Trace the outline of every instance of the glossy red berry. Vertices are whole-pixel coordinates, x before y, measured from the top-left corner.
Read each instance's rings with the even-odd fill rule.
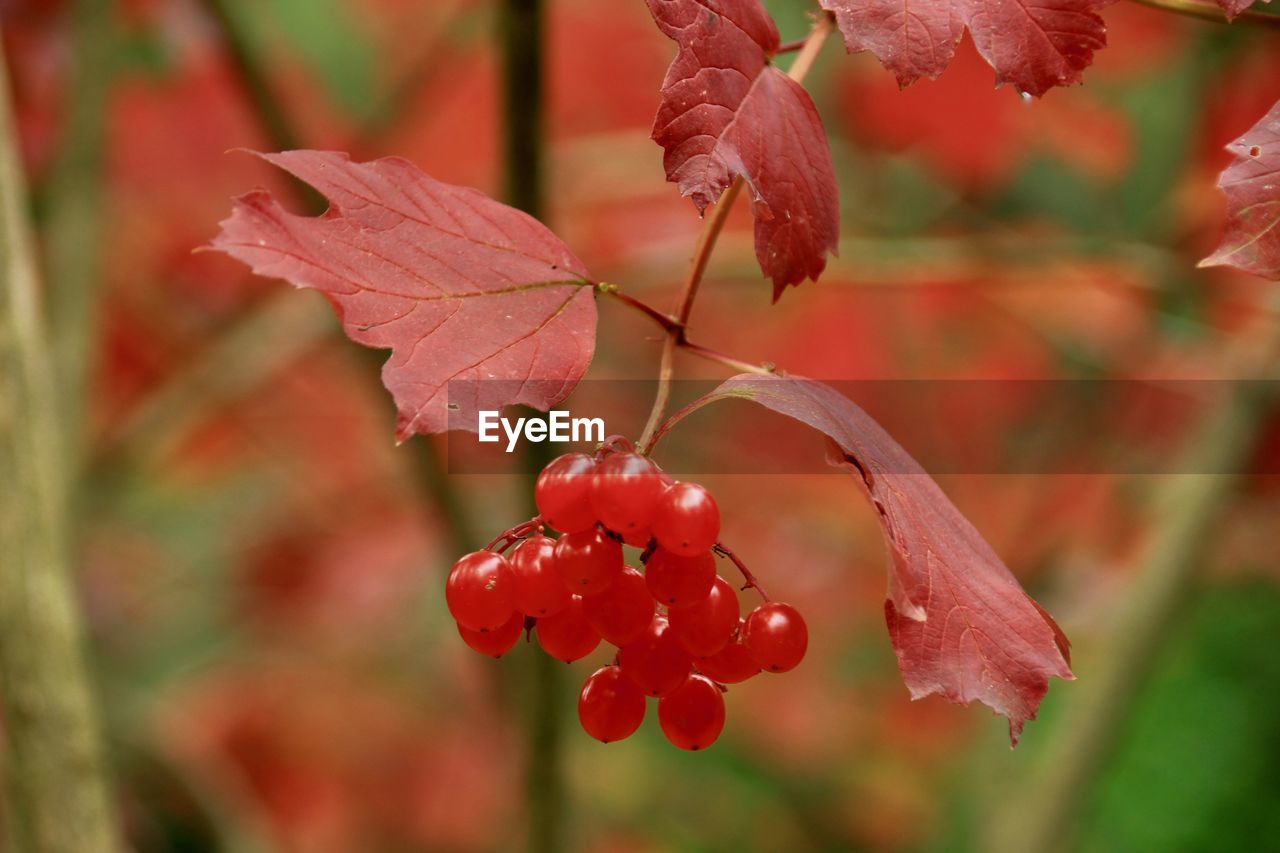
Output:
[[[671,609],[676,609],[693,606],[706,599],[710,592],[716,577],[715,559],[708,551],[693,557],[680,557],[659,546],[647,561],[645,574],[648,587],[654,598]]]
[[[677,482],[661,495],[652,523],[653,534],[663,548],[679,556],[692,557],[709,550],[717,541],[720,531],[720,514],[717,503],[706,489],[696,484]]]
[[[739,626],[739,605],[736,592],[731,584],[722,578],[716,577],[710,593],[701,601],[689,607],[669,611],[669,620],[671,629],[683,647],[693,656],[702,657],[713,655],[724,647],[730,640]]]
[[[656,615],[639,638],[619,649],[618,662],[624,674],[629,678],[647,695],[661,696],[677,688],[692,670],[692,658],[677,641],[665,616]]]
[[[572,533],[589,529],[597,522],[589,500],[589,493],[596,464],[593,458],[583,453],[570,453],[557,458],[547,465],[540,474],[535,484],[534,497],[540,516],[551,527],[563,533]]]
[[[749,655],[763,669],[773,672],[785,672],[793,668],[803,659],[808,643],[807,627],[799,612],[792,605],[776,602],[766,602],[756,607],[746,618],[743,633],[743,641]]]
[[[721,690],[706,677],[695,674],[690,676],[672,693],[659,699],[658,706],[659,723],[668,740],[674,745],[682,749],[694,751],[707,748],[718,738],[725,724],[725,706]]]
[[[643,575],[634,569],[627,566],[606,590],[598,594],[583,597],[582,605],[584,614],[590,624],[607,642],[620,647],[637,640],[651,624],[655,611],[654,602],[647,589]]]
[[[533,617],[542,617],[555,614],[567,607],[571,598],[571,593],[555,566],[554,555],[556,541],[539,533],[527,539],[516,547],[509,559],[515,606],[520,612]]]
[[[486,631],[495,629],[507,622],[515,608],[514,593],[508,562],[503,556],[489,551],[479,551],[464,555],[451,569],[446,584],[446,603],[454,619],[461,625],[473,631]]]
[[[659,499],[666,487],[656,466],[647,458],[635,453],[614,453],[598,463],[592,479],[590,502],[597,518],[608,528],[624,536],[641,531],[650,527]]]
[[[571,591],[581,595],[597,594],[604,591],[621,573],[624,566],[621,545],[598,528],[594,527],[587,530],[562,536],[556,543],[554,561],[557,572]]]
[[[642,551],[647,548],[652,538],[652,531],[648,527],[640,530],[626,532],[622,534],[625,544],[641,549]]]
[[[730,641],[719,651],[712,655],[695,660],[695,668],[717,683],[724,684],[742,683],[760,672],[760,667],[748,653],[742,638],[742,632],[745,625],[745,620],[740,619],[735,633]]]
[[[579,696],[578,707],[579,720],[584,730],[592,737],[605,743],[622,740],[634,733],[643,720],[645,713],[645,697],[635,685],[622,674],[618,666],[607,666],[598,670],[587,679]]]
[[[509,620],[498,628],[483,632],[472,631],[458,623],[457,627],[459,634],[469,647],[480,653],[497,659],[513,648],[523,631],[525,618],[521,612],[514,612]]]
[[[552,657],[567,663],[583,658],[595,649],[600,641],[600,636],[590,625],[583,614],[581,597],[574,595],[568,607],[557,614],[538,619],[536,629],[538,640],[545,652]]]

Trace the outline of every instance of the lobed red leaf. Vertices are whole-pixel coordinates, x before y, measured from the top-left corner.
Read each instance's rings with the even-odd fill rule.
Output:
[[[1200,262],[1201,267],[1227,265],[1273,280],[1280,280],[1280,101],[1255,125],[1227,147],[1237,158],[1221,175],[1218,185],[1226,195],[1229,219],[1223,239],[1215,252]]]
[[[903,678],[914,699],[936,692],[961,705],[977,699],[1008,718],[1012,743],[1016,744],[1025,722],[1034,719],[1051,675],[1070,680],[1069,642],[1053,620],[1024,590],[987,543],[916,461],[862,409],[828,385],[806,378],[742,374],[729,379],[689,408],[695,408],[718,399],[747,399],[813,427],[831,439],[834,464],[849,471],[863,485],[877,513],[892,560],[885,606],[886,622]]]
[[[680,46],[662,85],[662,97],[652,136],[664,148],[666,176],[702,213],[741,175],[752,195],[756,254],[763,273],[773,281],[775,301],[787,285],[797,285],[807,277],[816,280],[826,266],[826,253],[836,253],[838,234],[838,194],[830,152],[819,115],[806,90],[770,63],[780,44],[777,28],[758,0],[647,0],[650,11],[660,29]]]
[[[1019,90],[1039,97],[1051,88],[1080,83],[1083,70],[1091,64],[1094,52],[1106,46],[1106,26],[1097,12],[1113,0],[820,0],[821,6],[835,14],[849,52],[870,50],[904,87],[923,77],[935,78],[946,69],[966,26],[980,54],[997,73],[996,84],[1011,83]]]
[[[342,152],[301,151],[258,155],[308,183],[329,199],[332,207],[320,218],[287,213],[266,191],[255,191],[239,198],[211,246],[249,265],[257,273],[322,291],[332,303],[349,338],[367,346],[393,350],[381,374],[398,407],[397,439],[455,428],[476,429],[477,411],[519,403],[546,410],[567,396],[585,372],[594,352],[596,312],[591,281],[580,261],[549,230],[529,216],[473,190],[437,182],[400,157],[355,164]]]

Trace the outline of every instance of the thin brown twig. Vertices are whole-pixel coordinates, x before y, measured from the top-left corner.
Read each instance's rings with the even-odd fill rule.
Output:
[[[771,600],[767,592],[763,589],[754,575],[734,552],[722,543],[717,542],[713,548],[714,552],[728,559],[736,566],[746,582],[741,590],[754,589],[760,595],[763,601],[767,602]]]
[[[670,398],[675,353],[682,345],[695,298],[717,241],[744,183],[740,175],[721,196],[708,217],[701,233],[678,299],[674,314],[678,327],[667,331],[660,360],[658,383],[654,402],[638,443],[641,453],[647,453],[661,424]],[[788,73],[795,82],[801,83],[812,68],[818,54],[834,27],[833,17],[825,13],[818,18]]]
[[[1269,29],[1280,29],[1280,15],[1249,9],[1240,13],[1233,18],[1228,18],[1222,8],[1214,3],[1197,0],[1132,0],[1141,5],[1168,12],[1223,24],[1240,24]]]
[[[681,331],[682,327],[681,323],[672,315],[664,313],[633,296],[622,292],[617,284],[602,283],[597,286],[597,291],[614,299],[634,309],[652,319],[668,333]]]

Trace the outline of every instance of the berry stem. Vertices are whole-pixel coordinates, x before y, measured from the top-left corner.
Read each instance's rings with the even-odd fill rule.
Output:
[[[730,560],[738,569],[744,579],[745,583],[742,589],[755,589],[763,601],[767,602],[771,600],[766,591],[762,588],[757,579],[738,556],[730,549],[721,543],[716,543],[712,550],[717,554]]]
[[[675,353],[678,348],[691,349],[685,337],[694,301],[717,241],[744,183],[739,175],[723,193],[707,217],[685,277],[674,313],[675,327],[667,327],[660,363],[657,389],[652,407],[638,444],[641,453],[648,453],[663,419],[670,397]],[[811,69],[818,53],[834,28],[833,17],[824,12],[815,22],[787,75],[800,84]],[[698,348],[698,352],[706,357],[711,351]]]
[[[538,515],[530,519],[513,526],[497,536],[485,546],[484,550],[492,551],[496,549],[499,553],[505,550],[516,541],[524,538],[543,524],[542,518]]]

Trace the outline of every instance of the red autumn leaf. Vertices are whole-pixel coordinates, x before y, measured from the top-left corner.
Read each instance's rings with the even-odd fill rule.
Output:
[[[905,0],[820,0],[822,7],[835,13],[849,52],[870,50],[904,87],[923,77],[935,78],[946,69],[966,26],[980,54],[997,73],[996,84],[1011,83],[1020,91],[1040,96],[1051,88],[1079,83],[1082,72],[1092,61],[1094,51],[1106,46],[1106,26],[1097,12],[1113,0]]]
[[[1229,219],[1222,242],[1214,253],[1200,262],[1201,267],[1228,265],[1269,279],[1280,280],[1280,101],[1260,121],[1227,147],[1237,158],[1222,174],[1218,185],[1226,194]]]
[[[393,350],[381,374],[398,407],[397,439],[459,427],[474,430],[478,411],[519,403],[545,410],[567,396],[585,372],[594,351],[596,312],[590,278],[580,262],[552,232],[530,217],[472,190],[435,181],[401,158],[354,163],[343,152],[295,151],[258,155],[312,185],[329,199],[331,207],[321,218],[288,214],[266,191],[255,191],[239,198],[211,246],[246,263],[258,274],[282,278],[298,287],[319,289],[331,300],[349,338],[368,346]]]
[[[773,280],[775,301],[787,285],[797,285],[807,277],[816,280],[826,266],[826,253],[836,253],[838,233],[838,194],[830,152],[818,112],[804,89],[770,63],[779,46],[778,28],[757,0],[646,0],[658,27],[680,47],[667,73],[652,136],[664,149],[665,174],[700,211],[715,202],[736,177],[742,176],[753,196],[756,255],[764,274]]]
[[[986,542],[915,460],[864,411],[832,388],[809,378],[744,375],[734,376],[688,408],[693,409],[721,399],[745,398],[813,427],[832,439],[833,464],[848,470],[864,486],[879,518],[892,561],[884,612],[902,676],[914,699],[936,692],[961,705],[977,699],[1009,719],[1011,739],[1015,745],[1025,722],[1034,718],[1051,676],[1071,679],[1068,640],[1052,619],[1023,589]]]

